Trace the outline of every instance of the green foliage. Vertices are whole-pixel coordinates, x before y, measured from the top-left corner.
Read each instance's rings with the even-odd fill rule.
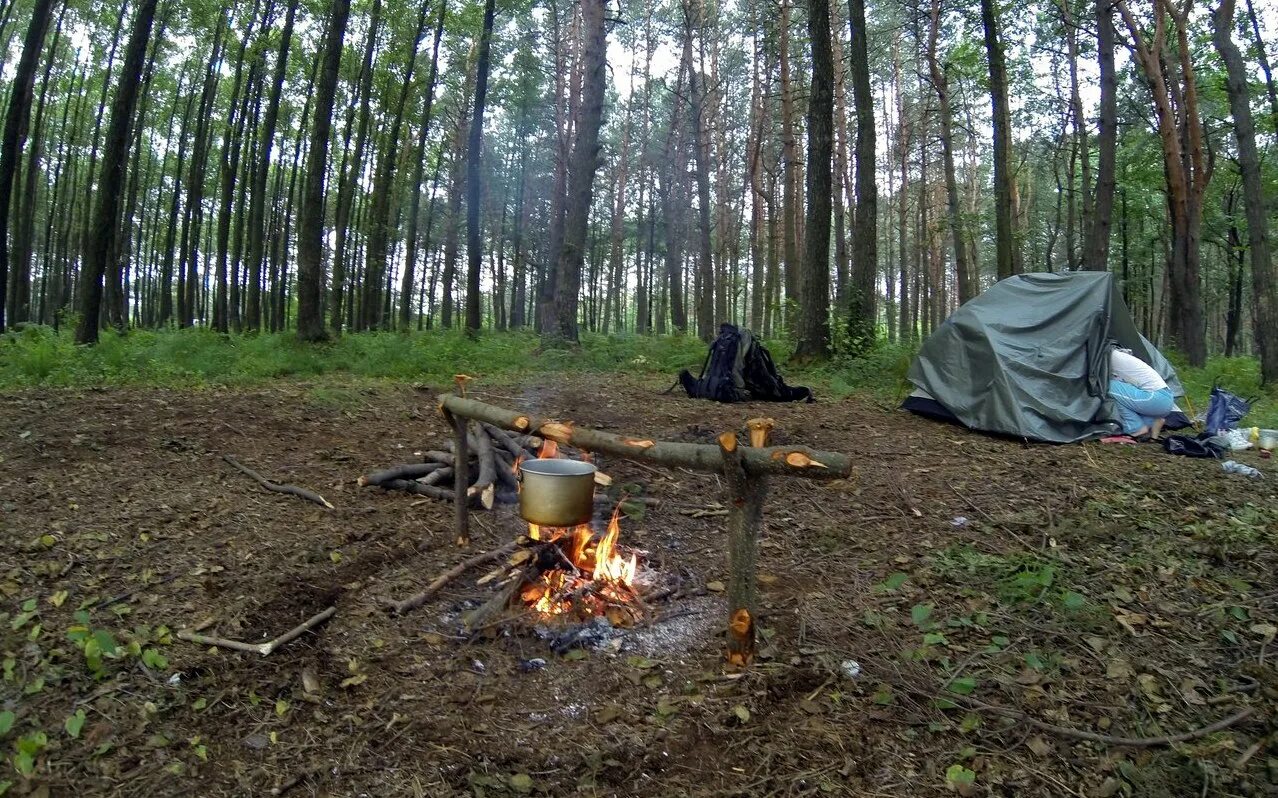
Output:
[[[0,337],[0,388],[37,386],[150,385],[188,387],[255,384],[278,378],[317,378],[328,374],[402,381],[448,383],[458,370],[485,376],[517,376],[535,371],[593,370],[674,373],[680,368],[700,366],[706,347],[697,338],[685,336],[584,335],[581,348],[541,350],[542,341],[530,332],[487,333],[473,338],[454,331],[412,334],[374,333],[347,335],[327,345],[299,344],[293,335],[226,336],[204,329],[132,332],[125,336],[106,333],[96,347],[77,347],[68,332],[56,333],[50,328],[30,328]]]
[[[1247,426],[1259,426],[1269,428],[1278,428],[1278,386],[1261,387],[1259,360],[1251,357],[1211,357],[1203,368],[1197,369],[1188,366],[1176,352],[1167,352],[1168,356],[1176,369],[1193,410],[1205,414],[1212,386],[1216,385],[1246,398],[1257,398],[1252,411],[1242,422]],[[1190,408],[1186,407],[1185,411],[1191,415]]]
[[[850,348],[836,348],[835,356],[828,364],[808,370],[802,377],[810,382],[823,383],[834,396],[839,397],[860,393],[870,393],[881,399],[892,400],[900,397],[908,391],[907,373],[917,351],[914,345],[890,344],[880,340],[867,349],[857,351]]]

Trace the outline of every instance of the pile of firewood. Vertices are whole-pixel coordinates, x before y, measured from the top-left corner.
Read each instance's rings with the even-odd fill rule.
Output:
[[[467,490],[471,505],[490,509],[497,503],[516,504],[518,491],[516,463],[538,457],[544,442],[540,437],[509,432],[487,423],[471,421],[468,427],[467,447],[469,484]],[[422,462],[397,465],[360,477],[357,481],[360,486],[374,486],[389,490],[398,490],[450,502],[455,500],[455,473],[454,442],[450,440],[443,445],[443,450],[429,450],[415,453]],[[607,484],[607,477],[597,473],[596,483]],[[560,455],[570,454],[560,448]]]

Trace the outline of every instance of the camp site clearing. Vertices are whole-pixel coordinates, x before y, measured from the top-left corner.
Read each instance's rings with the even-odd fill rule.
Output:
[[[7,758],[29,750],[33,775],[0,774],[16,794],[213,795],[773,795],[1200,795],[1256,795],[1271,790],[1270,718],[1274,697],[1276,481],[1232,478],[1216,462],[1172,457],[1155,446],[1046,445],[988,436],[857,398],[765,406],[777,439],[855,455],[850,480],[774,482],[759,548],[760,653],[751,668],[733,673],[723,666],[725,530],[717,476],[600,458],[614,484],[644,498],[643,509],[620,519],[623,542],[687,587],[653,624],[625,631],[620,644],[556,653],[527,627],[465,639],[457,615],[486,596],[476,568],[403,617],[385,612],[383,599],[406,597],[474,553],[498,547],[523,531],[511,507],[474,513],[470,548],[454,546],[451,504],[355,484],[358,476],[448,440],[433,392],[406,387],[340,390],[285,383],[262,389],[25,391],[0,408],[0,494],[15,525],[3,538],[3,707],[16,715],[4,741]],[[600,430],[706,444],[762,409],[661,396],[658,379],[577,375],[471,388],[496,404],[549,414]],[[244,641],[266,641],[331,605],[329,621],[265,657],[178,640],[181,628]],[[335,510],[265,490],[220,459],[229,454],[264,475],[319,491]],[[120,644],[113,657],[86,657],[79,608],[93,637]],[[1159,738],[1195,732],[1176,745]]]

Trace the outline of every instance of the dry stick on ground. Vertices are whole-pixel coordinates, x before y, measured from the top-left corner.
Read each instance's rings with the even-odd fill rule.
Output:
[[[368,475],[359,477],[356,483],[361,486],[380,485],[394,480],[415,479],[423,477],[437,470],[444,468],[446,464],[439,462],[431,463],[414,463],[394,466]]]
[[[478,421],[470,425],[471,432],[468,437],[468,445],[473,445],[478,463],[478,475],[474,484],[468,488],[468,496],[480,495],[482,502],[486,509],[492,509],[494,490],[493,484],[496,478],[496,464],[491,439],[480,426]]]
[[[420,483],[414,480],[392,480],[378,486],[388,490],[398,490],[413,494],[450,502],[455,500],[455,489]]]
[[[1170,735],[1140,738],[1120,737],[1055,725],[1037,719],[1019,710],[987,704],[970,698],[948,696],[948,700],[963,704],[975,709],[997,714],[1020,721],[1057,736],[1124,747],[1153,747],[1191,741],[1230,727],[1253,715],[1256,710],[1247,707],[1225,718],[1208,725],[1186,732]]]
[[[516,441],[512,435],[494,425],[483,422],[479,422],[482,429],[503,449],[509,453],[513,458],[518,459],[522,457],[529,457],[528,453],[522,445]]]
[[[268,642],[261,644],[253,644],[202,635],[184,629],[177,633],[177,638],[190,642],[258,654],[264,657],[318,625],[330,619],[336,613],[336,607],[330,607],[308,619],[296,627]]]
[[[253,470],[242,464],[231,455],[223,455],[223,459],[238,470],[255,480],[265,489],[269,491],[294,495],[325,507],[330,510],[334,509],[333,505],[317,493],[292,485],[275,483],[268,480]]]
[[[491,561],[505,556],[514,552],[519,542],[516,539],[496,549],[476,555],[464,561],[434,580],[422,591],[408,598],[398,602],[392,601],[387,602],[387,606],[397,614],[402,614],[420,606],[451,581],[470,569]]]

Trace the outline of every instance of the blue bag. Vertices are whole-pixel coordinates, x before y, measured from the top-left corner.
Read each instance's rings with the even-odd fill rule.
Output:
[[[1251,409],[1251,402],[1218,387],[1213,387],[1211,394],[1205,420],[1206,431],[1211,435],[1221,431],[1235,428],[1241,420]]]

